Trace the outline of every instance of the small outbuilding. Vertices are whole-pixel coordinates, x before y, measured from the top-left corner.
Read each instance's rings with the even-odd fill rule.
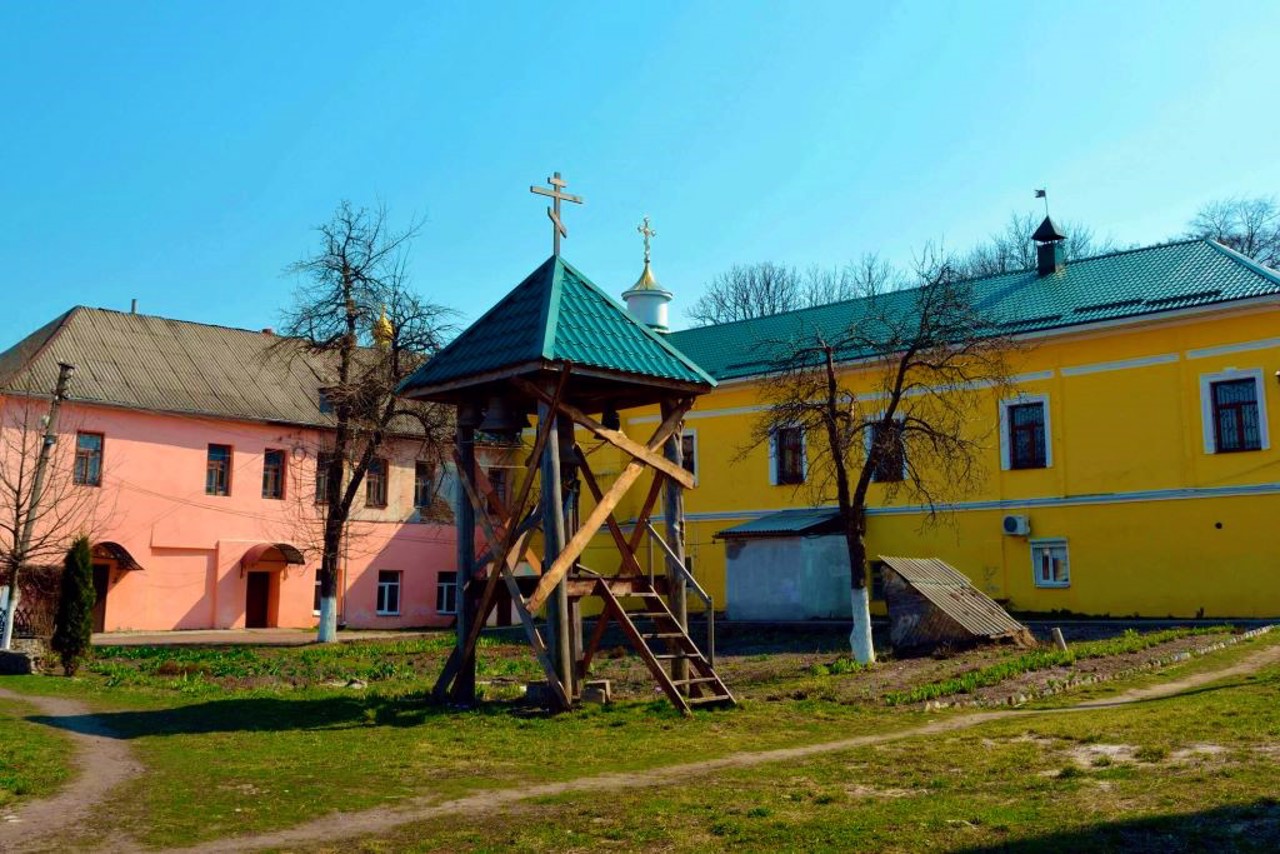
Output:
[[[807,508],[779,511],[719,532],[715,536],[726,541],[726,616],[732,620],[787,621],[815,619],[851,619],[848,560],[845,542],[840,530],[838,511],[833,508]]]
[[[926,651],[943,645],[969,646],[985,642],[1009,642],[1027,646],[1034,646],[1034,639],[1029,630],[1010,616],[1000,605],[973,585],[967,576],[938,558],[881,557],[885,598],[890,620],[890,643],[895,650]]]

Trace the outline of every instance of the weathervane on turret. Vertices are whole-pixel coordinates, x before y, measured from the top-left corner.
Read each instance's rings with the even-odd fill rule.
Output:
[[[553,199],[553,205],[547,208],[547,214],[553,225],[553,254],[558,257],[560,253],[560,241],[562,237],[567,237],[567,231],[560,218],[562,200],[577,204],[584,204],[581,197],[563,192],[563,188],[567,186],[567,182],[561,178],[561,174],[557,170],[549,180],[550,188],[535,186],[529,187],[532,193],[548,196]]]

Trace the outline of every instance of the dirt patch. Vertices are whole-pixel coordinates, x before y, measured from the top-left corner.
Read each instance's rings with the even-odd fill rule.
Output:
[[[1138,748],[1134,745],[1118,744],[1108,744],[1094,743],[1080,746],[1067,751],[1069,757],[1081,768],[1089,768],[1122,763],[1130,764],[1136,762],[1135,755]]]
[[[82,704],[69,699],[23,695],[0,689],[0,696],[24,702],[36,707],[40,714],[32,719],[64,730],[76,743],[75,775],[72,783],[51,798],[22,803],[0,815],[0,851],[11,852],[27,850],[36,844],[35,834],[46,837],[75,826],[117,786],[144,769],[134,758],[127,742],[120,739]]]

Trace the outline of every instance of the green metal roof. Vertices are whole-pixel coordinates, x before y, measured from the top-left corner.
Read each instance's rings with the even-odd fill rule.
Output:
[[[400,393],[410,393],[533,363],[564,362],[617,372],[636,378],[655,378],[712,387],[715,380],[660,336],[642,324],[561,257],[551,257],[401,385]]]
[[[970,280],[977,300],[1005,329],[1018,333],[1067,328],[1081,324],[1158,314],[1184,308],[1220,304],[1255,297],[1280,294],[1280,274],[1210,240],[1196,239],[1112,253],[1068,262],[1062,270],[1042,277],[1033,269]],[[667,340],[721,381],[766,372],[771,365],[768,343],[793,339],[798,329],[822,331],[833,337],[865,315],[868,300],[857,299],[770,316],[670,333]],[[880,309],[910,311],[914,301],[914,288],[883,295]]]
[[[825,533],[833,533],[839,531],[839,511],[834,508],[805,508],[778,511],[718,532],[714,537],[727,538],[789,537]]]

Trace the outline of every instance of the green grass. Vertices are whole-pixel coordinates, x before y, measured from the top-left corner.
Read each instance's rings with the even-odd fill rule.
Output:
[[[23,719],[37,710],[25,703],[0,699],[0,809],[21,799],[44,796],[51,793],[68,779],[72,748],[69,738],[55,730]]]
[[[688,851],[963,851],[1268,852],[1280,849],[1280,806],[1275,789],[1275,763],[1280,747],[1280,667],[1247,679],[1231,679],[1182,696],[1116,708],[1066,714],[1021,713],[974,729],[812,757],[802,761],[728,771],[667,786],[558,797],[496,820],[459,816],[408,825],[340,848],[344,851],[554,851],[594,849]],[[1095,764],[1080,760],[1089,748],[1126,745],[1134,757]],[[1216,751],[1188,758],[1179,751],[1207,743]]]
[[[1137,652],[1177,639],[1193,636],[1221,634],[1230,630],[1228,626],[1169,629],[1141,634],[1131,628],[1118,637],[1075,644],[1064,650],[1048,647],[1036,650],[950,678],[886,694],[884,701],[890,705],[912,704],[959,694],[970,694],[981,688],[995,685],[1025,673],[1073,665],[1076,661]]]
[[[5,682],[16,691],[73,696],[90,704],[129,744],[148,770],[105,803],[87,826],[87,834],[131,836],[146,846],[166,847],[294,825],[336,810],[358,810],[392,803],[412,795],[442,800],[489,788],[519,787],[533,781],[563,780],[608,771],[639,771],[672,763],[906,729],[945,716],[873,702],[846,702],[839,690],[870,676],[846,658],[828,659],[815,669],[812,657],[790,659],[791,665],[760,669],[756,681],[734,686],[745,699],[739,708],[682,718],[657,694],[553,717],[511,703],[491,702],[469,711],[429,705],[423,698],[449,648],[451,638],[444,634],[402,641],[301,648],[124,648],[103,650],[82,678],[13,677]],[[480,661],[482,679],[519,680],[538,672],[525,645],[486,638]],[[717,816],[718,832],[699,831],[728,845],[756,825],[787,820],[795,808],[765,800]],[[846,804],[847,794],[830,781],[816,784],[804,803],[815,808]],[[627,847],[645,847],[666,837],[624,836]],[[746,773],[747,778],[781,773],[772,768]],[[369,683],[366,689],[344,687],[351,678]],[[1134,642],[1125,637],[1110,648],[1128,650]],[[940,662],[926,662],[932,674]]]

